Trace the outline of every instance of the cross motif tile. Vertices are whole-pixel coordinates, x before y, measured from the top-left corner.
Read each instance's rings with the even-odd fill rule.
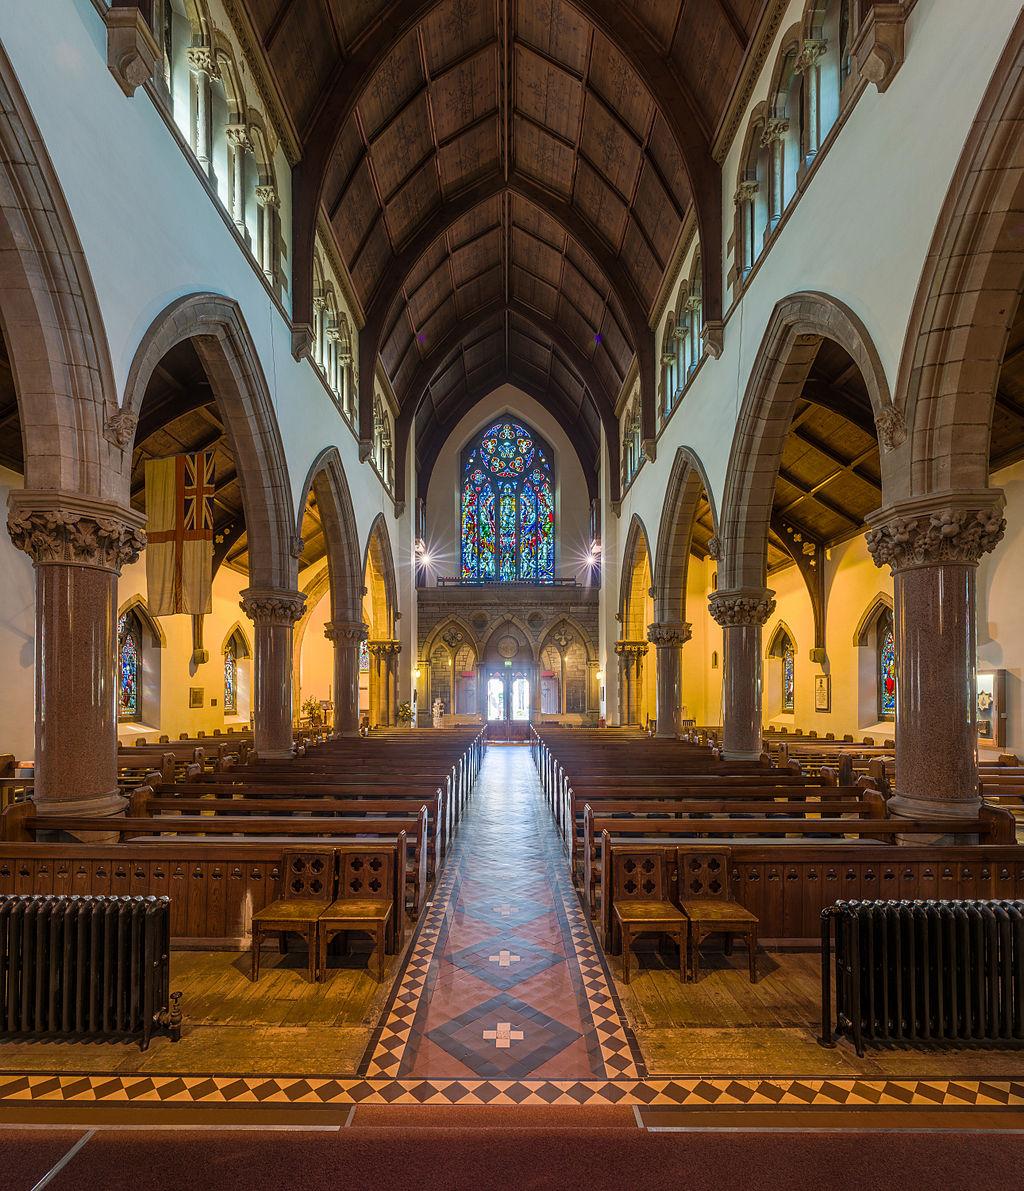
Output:
[[[524,1041],[525,1035],[523,1031],[512,1028],[511,1023],[505,1022],[498,1022],[495,1028],[483,1031],[483,1039],[494,1042],[497,1049],[509,1049],[513,1041]]]
[[[488,957],[488,962],[497,963],[502,968],[507,968],[512,964],[520,962],[521,957],[518,955],[514,955],[506,949],[502,948],[497,955],[492,955]]]

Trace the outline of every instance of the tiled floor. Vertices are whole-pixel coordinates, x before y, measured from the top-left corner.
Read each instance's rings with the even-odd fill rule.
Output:
[[[410,1078],[565,1079],[635,1078],[639,1073],[634,1050],[602,960],[569,881],[560,843],[540,798],[536,772],[526,749],[492,748],[487,751],[470,810],[365,1069],[366,1076]]]

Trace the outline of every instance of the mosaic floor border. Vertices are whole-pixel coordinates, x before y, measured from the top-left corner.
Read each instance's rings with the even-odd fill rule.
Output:
[[[306,1105],[427,1105],[670,1106],[693,1108],[745,1107],[830,1108],[964,1108],[1020,1110],[1024,1105],[1024,1079],[920,1079],[701,1077],[603,1081],[390,1079],[165,1075],[40,1074],[0,1073],[0,1107],[67,1104]]]

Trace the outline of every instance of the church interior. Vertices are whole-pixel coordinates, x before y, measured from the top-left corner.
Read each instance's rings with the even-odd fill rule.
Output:
[[[0,490],[8,516],[0,554],[0,1182],[8,1189],[310,1187],[336,1180],[389,1188],[628,1186],[713,1188],[738,1179],[795,1190],[896,1180],[945,1189],[1018,1185],[1024,1146],[1024,844],[1024,500],[1024,7],[1014,0],[11,0],[0,8]]]

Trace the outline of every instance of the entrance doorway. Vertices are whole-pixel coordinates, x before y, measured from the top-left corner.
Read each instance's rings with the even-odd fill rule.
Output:
[[[508,741],[528,740],[531,705],[531,677],[526,671],[505,668],[488,672],[486,688],[487,734],[489,740]]]

